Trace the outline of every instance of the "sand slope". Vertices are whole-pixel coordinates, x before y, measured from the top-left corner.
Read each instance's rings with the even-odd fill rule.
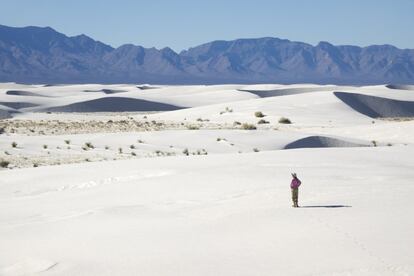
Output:
[[[413,208],[414,180],[414,94],[409,90],[388,88],[384,85],[355,87],[323,86],[305,84],[285,86],[281,84],[192,86],[159,86],[132,84],[105,85],[99,84],[73,85],[21,85],[0,83],[0,103],[0,116],[13,116],[0,122],[0,161],[0,190],[0,275],[241,275],[351,275],[414,275],[413,246],[414,221],[409,216]],[[299,196],[300,208],[291,208],[290,175],[295,171],[302,181]],[[282,123],[281,116],[290,119],[291,124]],[[37,106],[23,108],[26,103]]]
[[[335,96],[337,97],[356,111],[361,113],[372,118],[395,117],[414,117],[414,101],[403,101],[372,96],[360,94],[352,93],[334,92]]]
[[[344,140],[330,137],[320,136],[308,136],[310,137],[303,138],[292,142],[285,146],[285,149],[309,148],[320,148],[341,147],[356,147],[367,146],[367,144],[361,143],[357,143]]]
[[[119,97],[107,97],[75,103],[63,106],[59,106],[40,109],[35,111],[42,112],[114,112],[137,111],[163,111],[176,110],[182,108],[176,106],[162,103],[143,100]]]

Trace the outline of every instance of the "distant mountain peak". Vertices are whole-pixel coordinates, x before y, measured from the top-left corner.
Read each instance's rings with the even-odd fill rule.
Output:
[[[199,45],[177,53],[169,47],[159,49],[127,44],[114,48],[83,34],[70,37],[60,33],[50,27],[41,27],[31,26],[19,28],[0,25],[0,81],[51,83],[77,83],[96,82],[109,83],[130,82],[175,84],[180,83],[298,83],[303,82],[349,84],[366,84],[389,83],[414,84],[414,50],[410,49],[401,50],[391,45],[374,45],[363,47],[349,45],[337,46],[323,40],[315,46],[306,43],[271,37],[251,38],[244,38],[227,41],[217,40]]]

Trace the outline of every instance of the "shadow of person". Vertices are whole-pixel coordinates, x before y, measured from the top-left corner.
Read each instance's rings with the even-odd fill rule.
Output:
[[[300,208],[349,208],[353,206],[345,205],[311,205],[309,206],[300,206]]]

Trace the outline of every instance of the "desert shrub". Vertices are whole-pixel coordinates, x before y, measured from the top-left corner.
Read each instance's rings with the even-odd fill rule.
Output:
[[[199,130],[200,127],[195,125],[189,125],[188,124],[187,129],[192,130]]]
[[[144,141],[139,139],[138,142],[139,143],[144,143]]]
[[[33,167],[38,167],[40,165],[37,163],[33,163]]]
[[[256,123],[259,124],[267,124],[270,122],[263,119],[260,120]]]
[[[0,160],[0,167],[5,168],[7,168],[10,163],[9,161],[5,160]]]
[[[110,147],[107,145],[103,148],[105,148],[105,150],[109,150]]]
[[[122,154],[123,152],[123,151],[122,147],[119,147],[118,150],[119,154]]]
[[[208,154],[206,150],[204,149],[199,150],[201,149],[197,150],[196,154],[199,155],[207,155]]]
[[[237,121],[234,121],[233,124],[235,126],[241,125],[241,123]]]
[[[85,148],[86,147],[89,149],[94,149],[94,145],[90,142],[86,142],[85,144]]]
[[[189,150],[187,148],[183,150],[183,154],[188,156],[189,154]]]
[[[377,141],[373,140],[371,142],[375,148],[376,146],[377,148]]]
[[[16,143],[18,142],[12,142],[12,144],[11,144],[13,148],[16,148],[18,144]]]
[[[4,151],[4,154],[9,155],[11,155],[8,151]]]
[[[258,148],[254,148],[253,151],[255,152],[259,152],[259,149]]]
[[[391,143],[387,143],[387,146],[392,146],[392,144]]]
[[[255,125],[254,124],[244,123],[243,123],[241,127],[243,128],[241,129],[248,130],[253,130],[257,129]]]
[[[219,114],[221,115],[225,113],[229,113],[233,112],[233,109],[232,109],[228,107],[226,107],[225,110],[220,112]]]
[[[254,113],[255,117],[261,118],[265,116],[261,111],[258,111]]]
[[[65,144],[69,145],[71,141],[69,140],[64,140]]]
[[[130,149],[135,149],[135,145],[131,144],[130,147]]]
[[[279,120],[279,123],[284,124],[291,124],[292,123],[290,119],[283,117],[282,116]]]
[[[133,156],[136,156],[136,153],[135,152],[131,152],[132,157]]]
[[[203,119],[201,118],[197,118],[197,120],[195,121],[203,122]]]
[[[48,147],[48,145],[44,144],[43,147],[43,149],[47,149]]]

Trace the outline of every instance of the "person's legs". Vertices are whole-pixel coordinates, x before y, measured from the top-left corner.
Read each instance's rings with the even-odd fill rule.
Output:
[[[299,207],[298,202],[298,198],[299,190],[297,187],[296,192],[295,204],[296,206],[294,207]]]
[[[298,188],[292,188],[292,195],[293,207],[298,207]]]

